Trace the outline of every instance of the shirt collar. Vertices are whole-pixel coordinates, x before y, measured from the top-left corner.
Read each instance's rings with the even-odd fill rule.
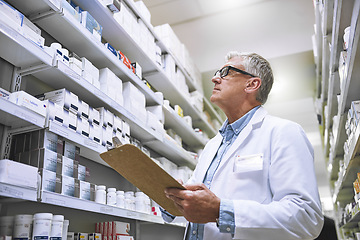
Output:
[[[228,119],[226,119],[219,131],[222,136],[224,136],[227,130],[232,130],[237,136],[241,131],[248,123],[253,116],[257,109],[259,109],[260,106],[256,106],[248,112],[243,116],[231,124],[229,124]],[[230,127],[227,127],[228,126]]]

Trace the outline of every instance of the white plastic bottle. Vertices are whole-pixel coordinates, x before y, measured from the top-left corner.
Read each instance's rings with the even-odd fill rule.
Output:
[[[50,238],[51,228],[51,221],[52,223],[53,214],[51,213],[37,213],[34,215],[33,224],[33,233],[32,240],[47,240]]]
[[[67,240],[67,236],[69,223],[69,220],[65,219],[64,221],[62,235],[62,240]]]
[[[95,198],[95,202],[99,203],[106,204],[106,186],[104,185],[99,185],[96,187]]]
[[[64,216],[62,215],[54,215],[52,219],[51,229],[50,240],[61,240],[62,238],[63,230]]]
[[[116,204],[116,188],[108,188],[107,191],[107,205],[110,205],[115,206]]]
[[[116,206],[121,208],[125,208],[125,198],[124,191],[117,191],[116,194]]]
[[[14,223],[13,236],[14,239],[30,239],[31,237],[31,231],[32,227],[33,215],[16,215],[14,219]]]

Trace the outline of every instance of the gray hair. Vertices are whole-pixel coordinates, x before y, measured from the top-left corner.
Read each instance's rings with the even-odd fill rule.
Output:
[[[261,85],[257,95],[255,99],[263,104],[266,102],[274,81],[272,70],[270,64],[266,59],[259,55],[255,53],[243,53],[232,51],[227,54],[225,58],[225,62],[235,57],[239,57],[242,58],[242,64],[245,70],[246,71],[254,75],[259,77],[261,80]]]

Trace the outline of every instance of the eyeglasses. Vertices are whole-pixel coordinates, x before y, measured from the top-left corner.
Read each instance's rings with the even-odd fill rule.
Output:
[[[233,70],[240,73],[251,76],[252,77],[258,77],[252,74],[237,68],[230,66],[226,66],[221,69],[216,71],[214,75],[215,76],[220,76],[218,77],[222,78],[226,77],[229,73],[229,70]]]

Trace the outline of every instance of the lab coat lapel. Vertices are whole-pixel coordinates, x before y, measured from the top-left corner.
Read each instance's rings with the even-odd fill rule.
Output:
[[[198,176],[200,176],[201,182],[204,177],[212,161],[213,160],[222,141],[222,136],[219,132],[211,141],[206,147],[206,152],[204,148],[203,154],[205,155],[201,156],[201,167],[197,168],[199,169],[199,173]]]
[[[247,139],[252,130],[256,127],[259,122],[261,122],[267,113],[267,111],[262,107],[260,107],[255,113],[251,120],[250,121],[239,134],[239,135],[229,149],[223,158],[219,166],[219,170],[227,161],[229,161],[231,155],[236,151],[241,148],[241,146]]]

